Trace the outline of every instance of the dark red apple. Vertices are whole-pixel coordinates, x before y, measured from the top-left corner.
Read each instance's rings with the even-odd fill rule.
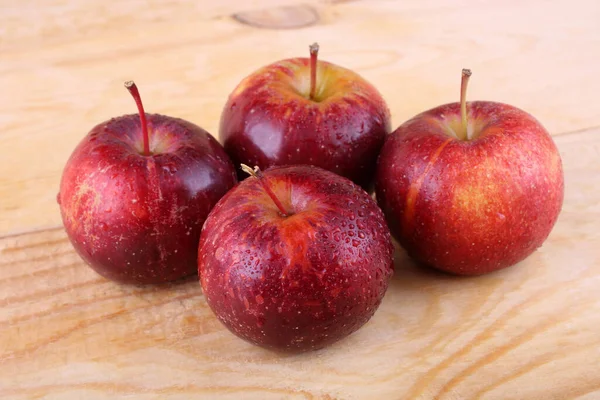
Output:
[[[557,219],[562,206],[564,187],[561,159],[553,140],[541,124],[531,115],[510,105],[485,101],[465,102],[467,81],[470,71],[464,70],[460,103],[446,104],[420,114],[405,123],[389,136],[379,157],[376,179],[376,194],[394,236],[412,258],[441,270],[464,275],[482,274],[510,266],[527,257],[545,241]]]
[[[124,283],[158,283],[171,281],[196,273],[197,247],[202,225],[213,206],[236,182],[235,169],[219,143],[209,134],[198,126],[184,120],[155,114],[145,115],[137,88],[131,81],[127,85],[137,103],[140,115],[127,115],[104,122],[94,127],[76,148],[64,168],[58,198],[65,229],[73,245],[82,258],[96,271],[107,278]]]
[[[298,58],[283,60],[264,67],[245,78],[230,95],[221,116],[219,138],[236,166],[242,163],[258,166],[262,169],[277,165],[308,164],[317,166],[347,177],[367,190],[372,183],[377,157],[387,134],[391,131],[389,111],[385,102],[377,90],[359,75],[345,68],[323,61],[317,61],[318,46],[314,43],[311,47],[311,58]]]
[[[366,192],[346,178],[313,166],[272,167],[255,178],[249,178],[227,193],[217,204],[207,219],[201,234],[198,265],[202,288],[209,305],[221,321],[236,335],[257,345],[278,350],[301,351],[321,348],[354,332],[369,320],[380,304],[393,271],[393,246],[383,215],[375,202]]]

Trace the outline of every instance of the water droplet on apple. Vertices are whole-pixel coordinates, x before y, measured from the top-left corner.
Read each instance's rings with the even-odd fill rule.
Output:
[[[168,172],[171,174],[173,174],[177,172],[177,167],[173,164],[167,164],[162,167],[164,171]]]
[[[365,237],[365,236],[364,232],[360,231],[358,233],[358,237],[362,239],[366,238]]]

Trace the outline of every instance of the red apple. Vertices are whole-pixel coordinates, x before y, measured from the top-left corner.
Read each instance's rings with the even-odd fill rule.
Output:
[[[471,71],[465,70],[461,87],[461,103],[446,104],[420,114],[405,123],[389,136],[379,157],[376,179],[376,194],[394,236],[414,259],[444,271],[466,275],[482,274],[510,266],[527,257],[545,241],[557,219],[562,206],[564,187],[561,159],[552,138],[540,123],[531,115],[510,105],[485,101],[465,102],[466,83]]]
[[[203,291],[209,305],[226,327],[239,337],[263,347],[280,350],[301,351],[321,348],[354,332],[369,320],[378,307],[386,291],[393,269],[393,248],[390,234],[380,209],[366,192],[346,178],[313,166],[287,166],[272,168],[239,184],[221,199],[210,214],[203,228],[200,241],[198,266]]]
[[[299,58],[283,60],[264,67],[245,78],[230,95],[221,116],[219,138],[236,166],[242,163],[258,166],[262,169],[277,165],[308,164],[317,166],[347,177],[367,190],[372,183],[377,157],[387,134],[391,131],[389,110],[379,92],[359,75],[349,70],[327,62],[317,60],[318,45],[310,46],[311,58]]]
[[[80,256],[96,271],[107,278],[124,283],[159,283],[173,280],[196,273],[197,247],[202,225],[213,206],[236,182],[235,169],[219,143],[209,134],[198,126],[180,119],[144,112],[137,87],[130,81],[127,85],[137,103],[140,115],[127,115],[104,122],[93,128],[77,147],[66,164],[62,177],[58,199],[65,228],[69,238]]]

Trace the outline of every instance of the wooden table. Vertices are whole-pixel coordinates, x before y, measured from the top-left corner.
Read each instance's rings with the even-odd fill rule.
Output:
[[[599,399],[600,395],[600,12],[599,1],[492,0],[316,1],[295,0],[239,1],[234,0],[173,2],[126,0],[119,2],[57,0],[50,2],[1,0],[0,15],[0,399],[247,399]],[[211,314],[196,281],[162,288],[123,287],[100,278],[78,259],[64,233],[55,199],[62,167],[76,144],[95,123],[136,110],[122,82],[133,77],[140,87],[148,110],[186,118],[215,133],[226,96],[246,73],[278,59],[307,54],[308,43],[319,40],[322,58],[358,71],[379,88],[391,108],[394,126],[426,108],[458,99],[460,69],[473,69],[469,98],[503,101],[525,109],[541,120],[553,135],[563,158],[566,183],[565,203],[559,221],[544,246],[515,268],[476,278],[456,278],[416,268],[398,253],[397,273],[378,313],[362,330],[326,350],[297,356],[281,356],[252,346],[231,335]]]

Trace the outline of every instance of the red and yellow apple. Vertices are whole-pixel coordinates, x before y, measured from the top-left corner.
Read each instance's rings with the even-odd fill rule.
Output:
[[[285,166],[272,168],[244,181],[226,194],[212,210],[203,228],[200,240],[198,265],[202,288],[208,304],[222,323],[236,335],[252,343],[276,350],[301,351],[321,348],[345,337],[358,329],[370,319],[382,301],[393,271],[393,248],[390,234],[381,211],[374,200],[363,190],[346,178],[313,166]]]
[[[389,110],[379,92],[361,76],[345,68],[317,59],[318,46],[311,45],[311,58],[298,58],[283,60],[262,68],[242,80],[229,97],[221,115],[219,137],[235,165],[242,163],[263,168],[278,165],[308,164],[318,166],[346,177],[366,189],[371,185],[379,152],[387,134],[391,131]]]
[[[464,70],[460,102],[443,105],[419,114],[402,125],[388,137],[379,157],[376,179],[376,195],[393,235],[413,258],[423,263],[445,271],[463,275],[482,274],[510,266],[527,257],[545,241],[556,221],[562,206],[564,187],[561,158],[551,137],[541,124],[531,115],[510,105],[486,101],[466,102],[466,85],[470,71]]]
[[[158,283],[170,281],[197,273],[197,246],[202,225],[213,206],[236,182],[235,169],[220,144],[209,134],[198,126],[180,119],[154,114],[145,114],[136,85],[131,82],[126,84],[138,105],[139,115],[125,115],[102,123],[93,128],[74,150],[63,171],[58,199],[65,228],[69,238],[80,256],[96,271],[107,278],[124,283]]]

